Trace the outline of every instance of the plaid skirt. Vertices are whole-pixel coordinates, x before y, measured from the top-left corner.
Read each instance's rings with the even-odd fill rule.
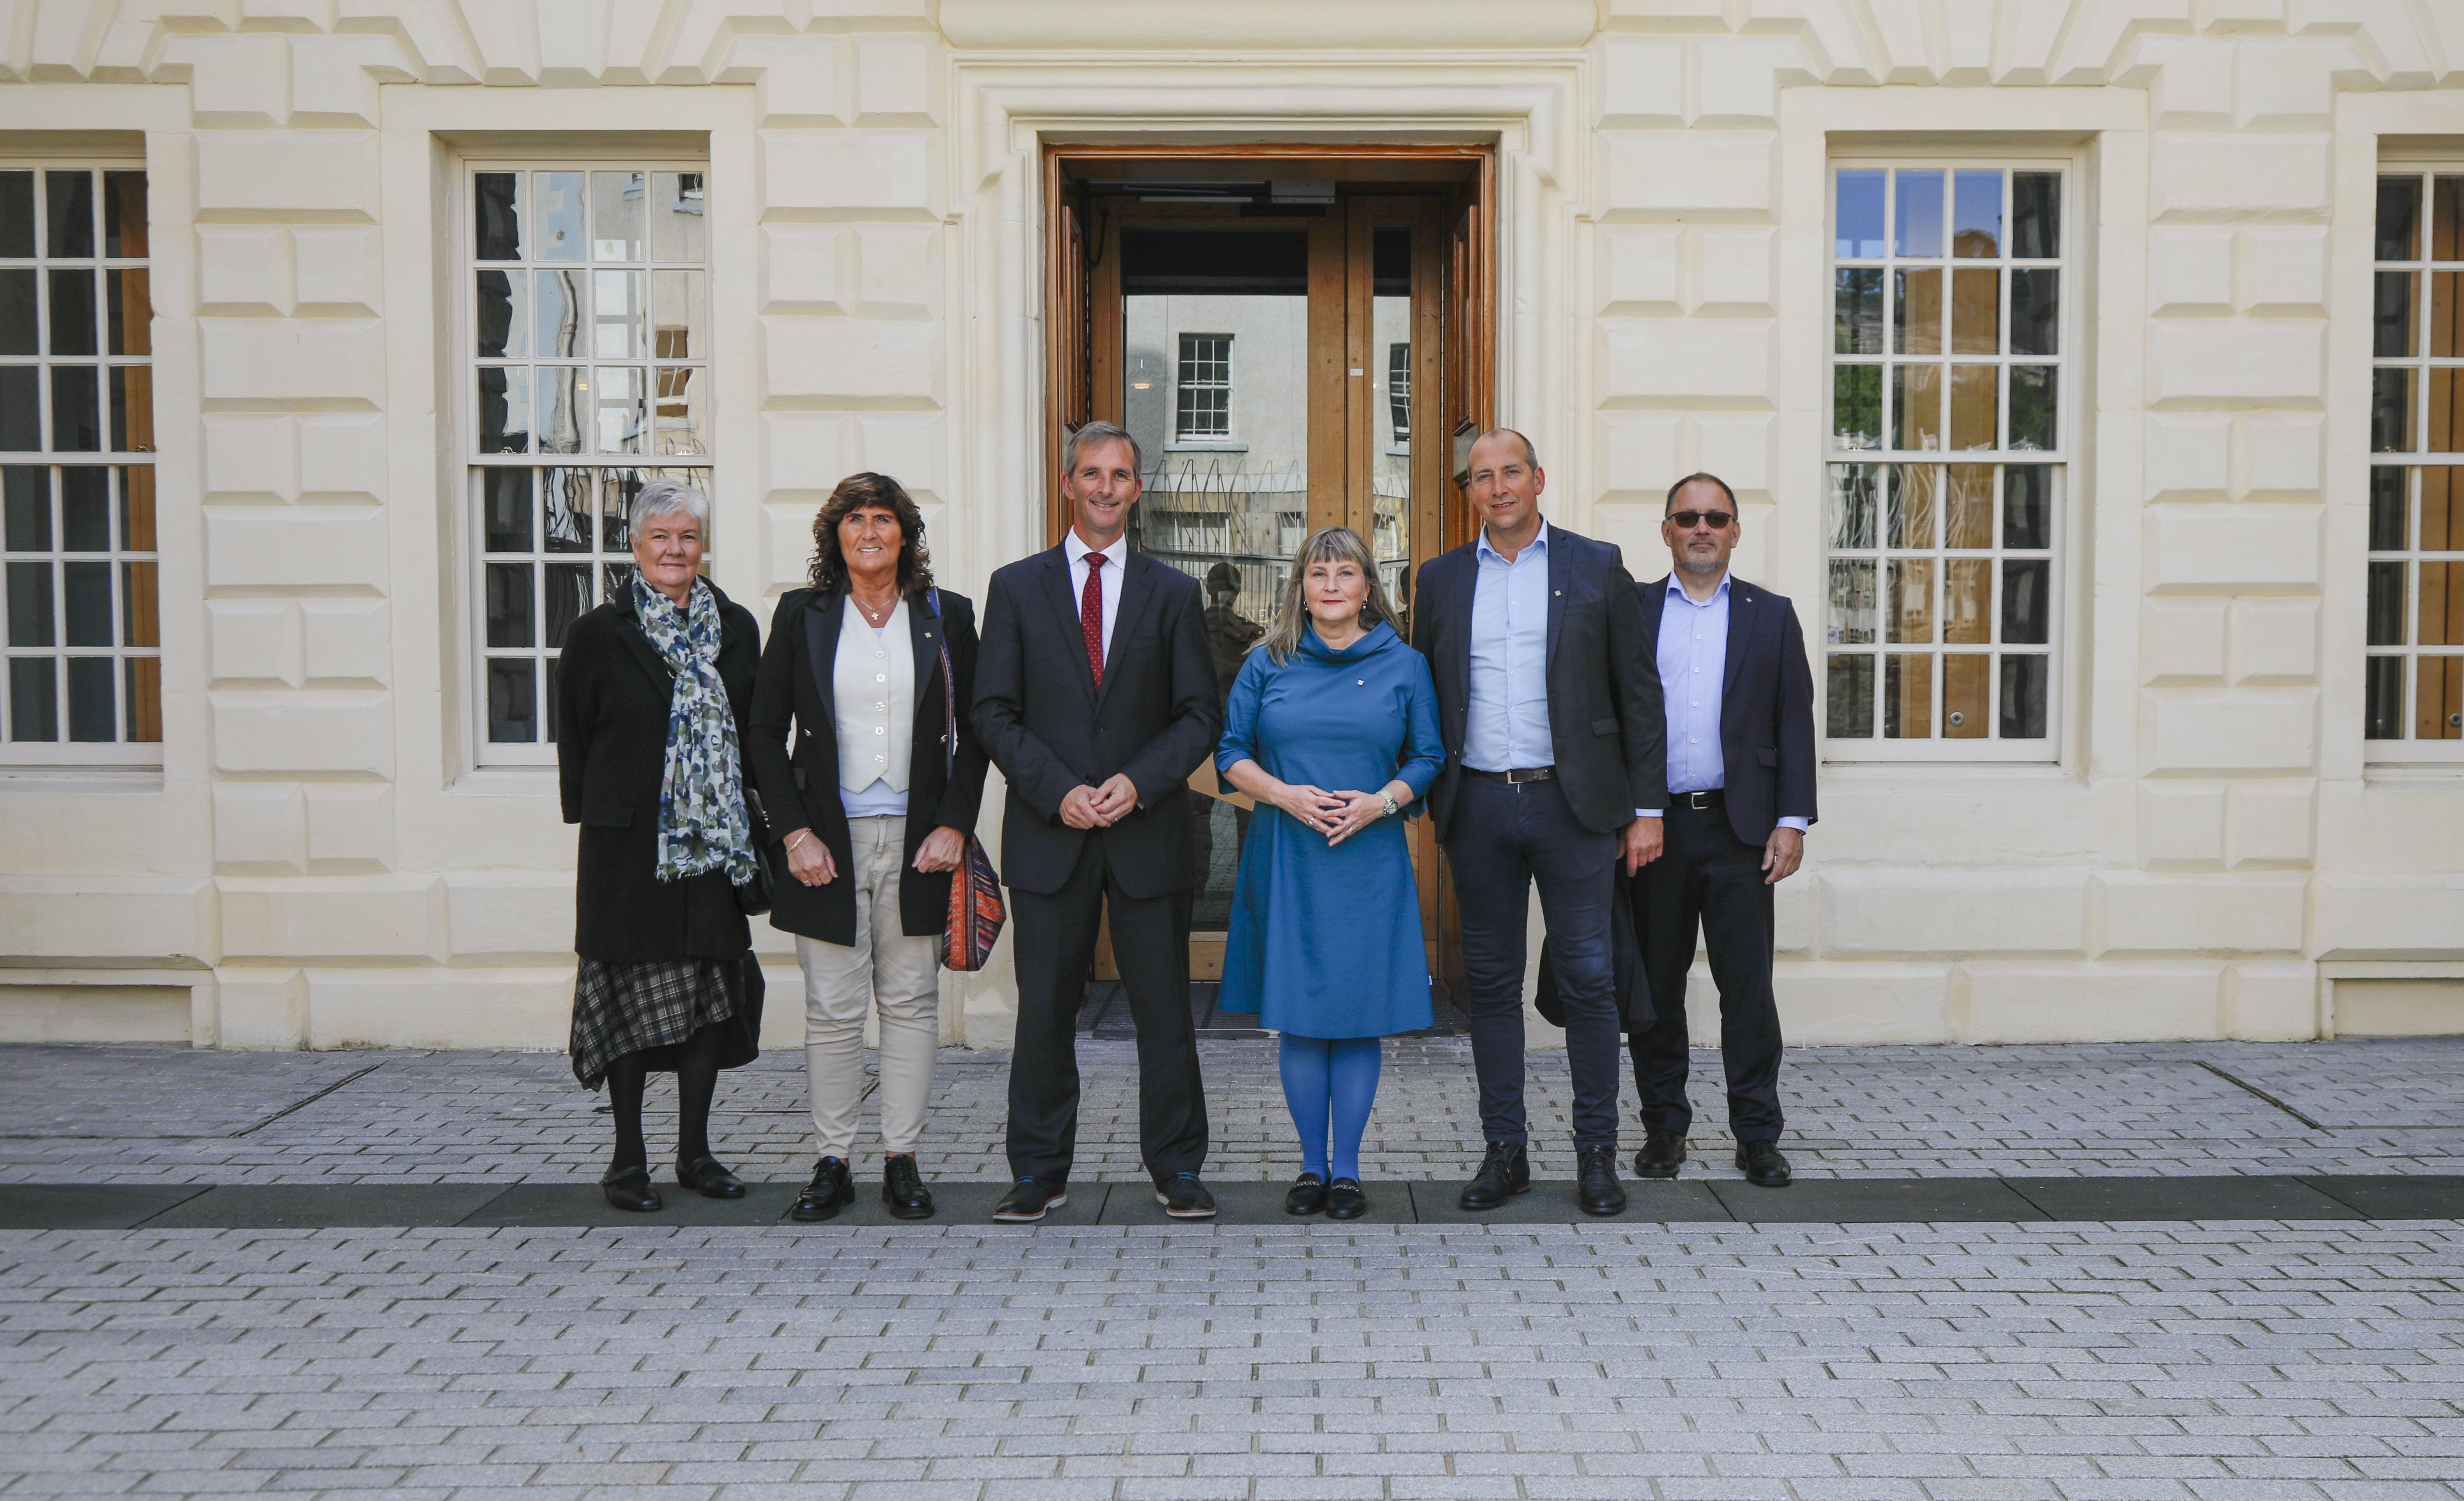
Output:
[[[599,1089],[612,1060],[632,1053],[664,1049],[682,1044],[702,1027],[725,1022],[737,1014],[742,964],[737,960],[693,959],[672,960],[615,961],[580,959],[573,1007],[570,1048],[574,1075],[586,1089]]]

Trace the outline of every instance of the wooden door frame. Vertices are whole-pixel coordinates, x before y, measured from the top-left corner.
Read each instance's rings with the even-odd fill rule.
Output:
[[[1374,420],[1354,420],[1352,403],[1382,399],[1384,388],[1373,349],[1374,251],[1356,240],[1389,225],[1413,229],[1411,538],[1424,559],[1468,541],[1475,525],[1462,480],[1470,437],[1496,421],[1496,148],[1492,145],[1229,143],[1214,144],[1047,144],[1044,156],[1046,258],[1045,295],[1047,544],[1057,544],[1068,522],[1057,462],[1071,424],[1088,420],[1122,420],[1120,218],[1109,214],[1090,226],[1072,185],[1100,163],[1110,178],[1166,177],[1178,181],[1299,177],[1430,188],[1426,195],[1340,198],[1336,211],[1315,216],[1244,215],[1243,229],[1304,229],[1310,234],[1309,475],[1311,528],[1341,520],[1348,495],[1374,495]],[[1416,818],[1410,828],[1431,973],[1460,990],[1459,915],[1430,821]],[[1098,942],[1098,977],[1112,978],[1108,932]],[[1143,224],[1181,217],[1151,207],[1137,215]],[[1344,337],[1320,338],[1322,319],[1335,322]],[[1190,222],[1222,226],[1221,214],[1192,215]],[[1316,420],[1331,406],[1334,421]]]

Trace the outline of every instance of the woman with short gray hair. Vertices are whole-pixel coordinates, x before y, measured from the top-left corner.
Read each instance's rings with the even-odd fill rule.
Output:
[[[742,1198],[746,1187],[711,1155],[707,1124],[717,1073],[756,1057],[763,986],[737,889],[755,882],[758,836],[743,793],[741,760],[759,643],[755,619],[699,575],[710,509],[704,494],[675,479],[649,482],[630,506],[627,527],[635,569],[568,629],[555,671],[556,731],[563,821],[581,826],[577,872],[577,978],[570,1044],[573,1071],[585,1088],[608,1087],[617,1140],[602,1190],[614,1207],[646,1213],[663,1207],[649,1177],[640,1112],[648,1073],[672,1071],[678,1079],[677,1182],[709,1198]]]

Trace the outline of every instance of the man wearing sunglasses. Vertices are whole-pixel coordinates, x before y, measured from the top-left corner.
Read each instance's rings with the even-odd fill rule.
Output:
[[[1655,1020],[1628,1039],[1647,1136],[1634,1166],[1640,1179],[1674,1179],[1686,1156],[1688,1048],[1685,987],[1699,926],[1720,997],[1722,1051],[1736,1164],[1756,1186],[1780,1187],[1792,1181],[1789,1163],[1776,1145],[1784,1125],[1776,1085],[1783,1046],[1772,994],[1773,887],[1798,869],[1816,803],[1811,673],[1800,626],[1789,599],[1732,577],[1727,564],[1742,532],[1733,495],[1717,476],[1695,473],[1670,487],[1661,534],[1674,560],[1671,574],[1639,587],[1647,654],[1657,665],[1666,717],[1668,787],[1664,852],[1630,883]]]

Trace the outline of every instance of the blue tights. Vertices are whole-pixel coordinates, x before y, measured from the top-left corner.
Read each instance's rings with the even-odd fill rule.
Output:
[[[1380,1038],[1319,1039],[1286,1034],[1280,1038],[1279,1061],[1282,1085],[1303,1148],[1305,1171],[1317,1174],[1323,1180],[1358,1179],[1360,1146],[1378,1085],[1381,1056]],[[1329,1158],[1329,1120],[1332,1125],[1332,1161]]]

